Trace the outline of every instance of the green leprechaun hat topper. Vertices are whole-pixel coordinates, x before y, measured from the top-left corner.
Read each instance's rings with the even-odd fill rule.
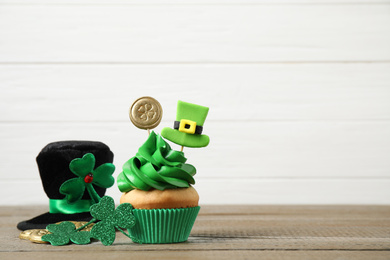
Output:
[[[163,137],[179,145],[187,147],[206,147],[209,143],[209,136],[202,134],[203,129],[203,125],[208,114],[209,108],[207,107],[185,102],[179,100],[177,106],[177,111],[176,120],[174,123],[174,129],[166,127],[162,129],[161,134]]]

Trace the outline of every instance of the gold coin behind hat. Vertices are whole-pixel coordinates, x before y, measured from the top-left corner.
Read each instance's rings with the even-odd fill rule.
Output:
[[[52,233],[45,229],[36,229],[30,234],[29,239],[29,240],[35,243],[49,243],[45,241],[42,241],[42,236]]]
[[[25,240],[29,240],[29,238],[31,234],[34,230],[35,229],[31,229],[29,230],[25,230],[20,233],[19,238]]]
[[[81,230],[82,231],[91,231],[93,226],[94,226],[94,223],[92,223],[90,224]]]
[[[67,221],[73,223],[75,225],[75,229],[78,229],[88,223],[89,222],[83,221]],[[94,223],[92,223],[88,225],[81,230],[82,231],[90,231],[94,225]],[[63,222],[58,222],[55,224],[59,224]]]
[[[19,238],[25,240],[29,240],[35,243],[47,243],[49,242],[43,241],[42,241],[41,237],[47,234],[51,234],[52,233],[45,229],[29,229],[31,230],[26,230],[21,232],[19,236]],[[83,226],[89,222],[79,221],[68,221],[73,223],[74,224],[76,229],[77,229]],[[91,223],[82,229],[81,231],[91,231],[91,230],[95,223]],[[55,223],[58,224],[62,222],[60,222]]]
[[[129,114],[131,122],[137,127],[143,129],[152,129],[158,126],[161,120],[162,116],[162,108],[159,102],[155,99],[151,97],[141,97],[134,102],[131,107]]]
[[[82,227],[83,226],[89,222],[82,222],[84,221],[79,222],[75,221],[70,221],[75,224],[75,228],[78,229]],[[81,230],[79,231],[90,231],[92,228],[94,224],[95,223],[92,223],[88,225]]]

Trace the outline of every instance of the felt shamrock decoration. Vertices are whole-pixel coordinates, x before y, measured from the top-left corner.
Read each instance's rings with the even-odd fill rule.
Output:
[[[109,188],[114,184],[115,180],[112,175],[115,170],[115,166],[110,163],[105,163],[94,169],[95,165],[95,156],[91,153],[87,153],[81,158],[77,158],[71,161],[69,168],[73,174],[79,177],[68,180],[61,185],[60,190],[60,194],[66,195],[66,199],[69,203],[73,203],[81,199],[86,188],[88,192],[94,204],[100,202],[100,197],[95,190],[92,184],[105,188]]]
[[[91,214],[94,218],[89,222],[77,229],[73,223],[67,221],[56,224],[51,224],[47,226],[47,230],[53,233],[42,236],[42,240],[50,243],[55,246],[65,245],[71,242],[78,244],[89,244],[92,237],[101,241],[103,245],[110,245],[114,242],[116,235],[116,229],[117,229],[132,240],[141,243],[122,230],[121,228],[128,229],[132,228],[135,224],[135,218],[132,213],[133,206],[128,203],[120,204],[115,210],[115,204],[113,199],[108,196],[104,196],[99,203],[92,205],[90,210]],[[101,220],[94,225],[90,231],[79,231],[96,221]]]
[[[132,213],[133,206],[127,202],[120,205],[115,210],[115,204],[113,199],[108,196],[100,197],[92,186],[92,184],[105,188],[111,187],[115,181],[112,175],[115,169],[114,165],[110,163],[104,164],[95,169],[95,158],[93,154],[87,153],[81,158],[77,158],[71,161],[68,168],[78,177],[68,180],[61,185],[60,189],[60,193],[66,195],[66,199],[69,203],[73,203],[81,199],[86,188],[94,204],[90,208],[90,214],[94,218],[89,222],[76,230],[73,223],[65,221],[58,224],[52,224],[47,226],[48,231],[52,233],[42,237],[42,240],[49,242],[53,245],[63,245],[67,244],[71,241],[77,244],[85,244],[90,243],[90,239],[93,238],[100,240],[105,245],[110,245],[114,242],[116,235],[115,233],[117,229],[130,238],[132,238],[120,228],[129,229],[135,225],[135,219]],[[79,231],[90,224],[99,221],[94,225],[91,231]]]
[[[76,230],[75,225],[71,222],[65,221],[58,224],[51,224],[46,227],[47,230],[53,234],[42,235],[42,241],[50,242],[54,246],[66,245],[71,241],[76,244],[86,244],[90,243],[91,236],[90,232],[86,231],[77,231],[81,229],[81,228]],[[83,229],[86,225],[82,227]]]
[[[92,205],[90,210],[91,214],[96,220],[101,220],[96,224],[94,225],[91,231],[91,236],[101,241],[103,245],[110,245],[114,242],[116,235],[116,228],[125,235],[131,238],[128,234],[124,232],[121,228],[128,229],[135,225],[135,218],[132,214],[132,205],[128,203],[122,203],[115,210],[114,200],[108,196],[104,196],[98,204]]]

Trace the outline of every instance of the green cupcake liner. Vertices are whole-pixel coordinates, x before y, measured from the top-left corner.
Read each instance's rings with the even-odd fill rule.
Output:
[[[175,243],[187,241],[194,223],[200,209],[199,205],[197,207],[173,209],[134,209],[133,214],[136,220],[136,225],[132,228],[128,230],[130,235],[133,239],[134,242],[149,243],[155,244],[164,243]]]

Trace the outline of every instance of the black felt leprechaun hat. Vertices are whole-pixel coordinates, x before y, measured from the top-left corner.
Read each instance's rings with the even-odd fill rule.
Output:
[[[114,184],[115,179],[111,176],[115,169],[113,163],[113,154],[109,147],[102,142],[88,141],[60,141],[51,143],[45,146],[36,158],[43,187],[49,199],[49,212],[43,214],[28,220],[18,223],[17,228],[21,230],[34,229],[43,229],[49,224],[56,223],[62,221],[89,221],[91,218],[89,211],[90,206],[99,201],[100,197],[104,196],[106,189]]]

